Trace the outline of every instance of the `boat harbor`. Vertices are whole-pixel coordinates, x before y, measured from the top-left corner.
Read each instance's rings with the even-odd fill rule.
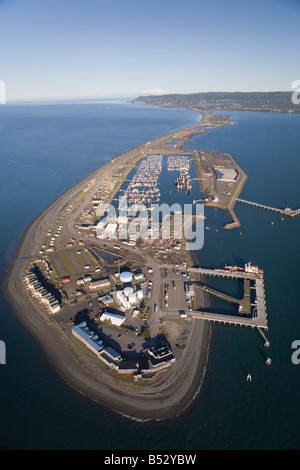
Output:
[[[160,191],[158,187],[158,182],[160,174],[162,170],[162,162],[163,158],[162,155],[149,155],[144,159],[142,160],[136,172],[123,195],[127,196],[129,204],[141,204],[150,205],[153,203],[158,203],[160,200]]]

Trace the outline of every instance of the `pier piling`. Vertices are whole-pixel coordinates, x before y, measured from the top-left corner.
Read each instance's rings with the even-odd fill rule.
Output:
[[[271,346],[270,345],[270,342],[268,340],[266,336],[259,326],[257,326],[257,328],[262,337],[264,338],[265,342],[264,346],[267,347]]]

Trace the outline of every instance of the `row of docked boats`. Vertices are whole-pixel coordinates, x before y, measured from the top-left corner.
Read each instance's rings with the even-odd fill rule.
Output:
[[[181,171],[188,172],[190,167],[189,158],[186,156],[179,155],[177,156],[168,156],[168,171]]]
[[[136,172],[127,188],[125,194],[128,198],[128,202],[132,204],[141,204],[150,205],[153,203],[159,203],[161,194],[158,185],[158,180],[162,170],[162,165],[163,155],[148,155],[140,164]]]

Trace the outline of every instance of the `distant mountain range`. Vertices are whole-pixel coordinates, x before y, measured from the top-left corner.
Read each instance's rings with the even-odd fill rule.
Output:
[[[293,92],[203,92],[205,93],[183,94],[172,94],[162,95],[140,96],[133,101],[133,103],[142,104],[153,105],[165,107],[171,107],[195,109],[199,111],[228,110],[266,111],[271,112],[300,113],[300,105],[293,104],[292,99]]]

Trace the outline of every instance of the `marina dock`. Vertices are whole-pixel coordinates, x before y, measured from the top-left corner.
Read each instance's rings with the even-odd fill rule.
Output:
[[[162,155],[151,154],[146,157],[139,165],[136,172],[124,193],[124,196],[127,196],[129,204],[141,204],[150,205],[153,203],[158,203],[160,200],[160,192],[158,188],[158,182],[159,176],[162,170],[162,162],[163,158]]]

